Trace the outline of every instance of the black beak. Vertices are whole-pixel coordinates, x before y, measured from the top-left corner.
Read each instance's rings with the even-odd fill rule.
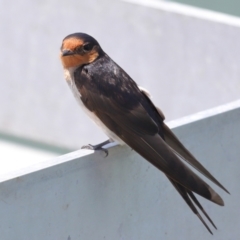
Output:
[[[73,51],[69,50],[62,50],[62,56],[67,56],[72,55],[75,53]]]

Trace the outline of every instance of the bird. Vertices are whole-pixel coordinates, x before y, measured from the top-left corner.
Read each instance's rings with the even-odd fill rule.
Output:
[[[90,144],[86,147],[95,150],[104,150],[103,146],[110,142],[116,142],[121,145],[126,144],[158,169],[163,172],[174,187],[192,211],[200,220],[210,233],[213,234],[210,228],[200,213],[202,213],[216,230],[217,228],[200,203],[194,194],[197,194],[223,207],[224,202],[220,195],[194,172],[191,169],[185,162],[189,164],[226,192],[229,193],[227,189],[187,150],[181,142],[164,122],[165,117],[161,110],[152,102],[149,92],[145,89],[138,86],[134,80],[116,63],[105,53],[96,39],[85,33],[72,33],[64,38],[60,50],[60,57],[64,72],[64,76],[78,103],[86,113],[105,133],[110,139],[94,146]]]

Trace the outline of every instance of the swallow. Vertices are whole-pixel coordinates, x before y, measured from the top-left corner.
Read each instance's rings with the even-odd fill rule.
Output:
[[[64,38],[60,50],[60,58],[63,66],[65,78],[77,101],[83,109],[96,124],[101,127],[109,138],[109,140],[95,146],[89,145],[90,148],[95,150],[100,149],[107,143],[114,141],[122,145],[126,144],[157,168],[163,172],[193,212],[200,220],[211,234],[213,233],[199,212],[198,208],[213,226],[217,229],[215,225],[197,199],[194,194],[195,193],[221,206],[225,205],[222,198],[205,182],[183,162],[186,161],[220,188],[229,193],[225,187],[188,151],[164,122],[165,118],[161,110],[153,104],[149,94],[146,90],[138,86],[130,76],[105,53],[98,42],[92,37],[84,33],[73,33]]]

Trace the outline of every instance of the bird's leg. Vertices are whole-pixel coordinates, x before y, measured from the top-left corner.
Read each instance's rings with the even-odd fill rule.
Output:
[[[109,139],[108,140],[103,142],[96,145],[92,145],[90,144],[82,146],[81,149],[85,149],[96,150],[101,150],[105,152],[107,158],[108,154],[108,150],[107,150],[103,148],[101,148],[109,143],[113,142],[111,141],[113,140]]]

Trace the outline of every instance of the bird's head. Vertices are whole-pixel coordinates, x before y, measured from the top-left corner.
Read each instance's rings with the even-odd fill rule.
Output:
[[[69,35],[63,39],[62,45],[61,48],[60,57],[64,68],[73,68],[88,64],[93,62],[99,57],[103,54],[103,52],[98,42],[92,37],[86,34],[82,33],[75,33],[70,35]]]

